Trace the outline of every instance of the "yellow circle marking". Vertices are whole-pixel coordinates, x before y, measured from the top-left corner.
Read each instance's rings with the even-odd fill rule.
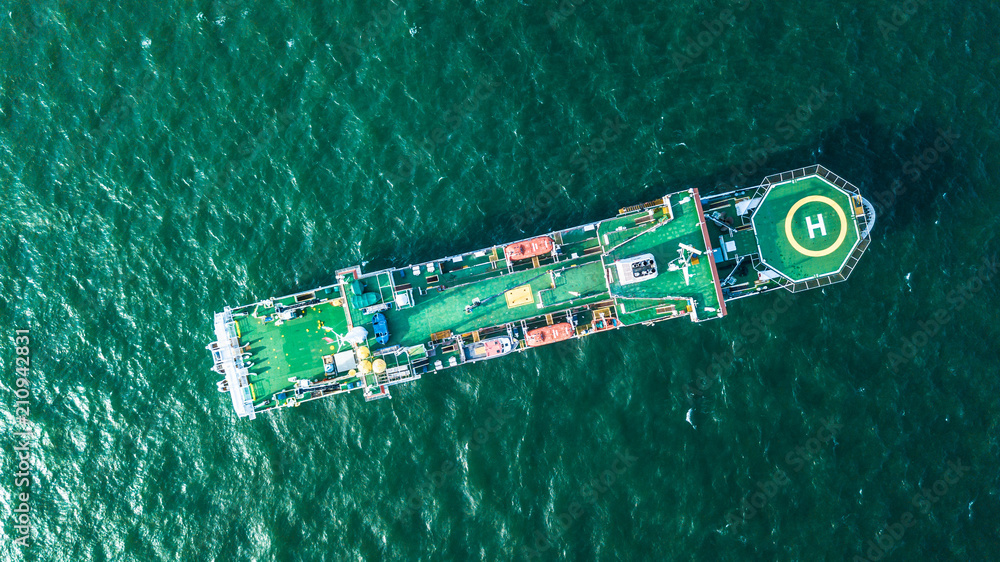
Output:
[[[830,198],[823,196],[813,195],[801,199],[792,206],[785,218],[785,232],[787,238],[794,249],[804,255],[811,257],[822,257],[831,254],[839,248],[845,239],[847,234],[847,220],[844,211]],[[822,202],[832,207],[836,212],[840,220],[841,227],[839,236],[833,244],[822,250],[809,250],[800,245],[795,239],[792,233],[792,219],[796,211],[804,205],[811,202]]]

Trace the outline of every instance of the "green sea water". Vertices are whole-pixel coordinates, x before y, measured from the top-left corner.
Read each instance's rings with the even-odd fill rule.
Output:
[[[678,1],[360,2],[201,0],[132,3],[2,0],[0,4],[0,329],[0,561],[303,560],[992,560],[1000,549],[997,313],[1000,193],[1000,4],[988,1]],[[330,283],[337,268],[402,266],[612,216],[620,208],[689,187],[716,193],[815,162],[857,184],[880,212],[870,248],[847,283],[799,294],[772,294],[731,303],[727,319],[697,325],[684,320],[619,331],[443,373],[393,388],[393,399],[367,404],[353,395],[247,420],[237,420],[228,398],[216,392],[207,345],[215,310]],[[27,416],[18,410],[18,329],[28,330]],[[30,521],[28,547],[16,544],[22,502]],[[27,486],[17,474],[24,447],[30,455]]]

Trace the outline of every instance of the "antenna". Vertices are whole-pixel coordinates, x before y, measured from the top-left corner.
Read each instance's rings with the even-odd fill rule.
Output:
[[[689,252],[695,255],[699,255],[699,256],[703,254],[703,252],[687,244],[683,243],[679,243],[680,248]]]

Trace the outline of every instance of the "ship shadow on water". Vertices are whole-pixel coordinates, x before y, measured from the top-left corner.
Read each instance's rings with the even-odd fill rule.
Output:
[[[895,233],[911,231],[940,214],[945,192],[952,201],[976,196],[964,192],[964,172],[956,155],[958,147],[964,141],[961,132],[947,124],[917,117],[912,123],[889,129],[870,111],[842,121],[828,129],[807,134],[805,142],[792,149],[773,152],[749,145],[732,149],[733,154],[753,155],[743,162],[725,162],[709,174],[685,176],[668,182],[655,182],[623,199],[597,201],[596,208],[584,208],[568,202],[582,187],[573,184],[563,192],[541,195],[534,205],[492,213],[490,220],[474,229],[464,230],[460,241],[445,233],[420,235],[403,233],[377,241],[366,257],[365,271],[372,271],[462,253],[612,216],[617,213],[617,207],[654,199],[665,193],[696,186],[704,196],[755,185],[770,175],[819,163],[856,185],[876,209],[878,216],[876,244],[887,244]],[[319,286],[336,282],[332,268],[300,280],[297,286]],[[606,180],[590,180],[591,189],[607,189]],[[398,247],[399,240],[407,240],[406,249]]]
[[[962,170],[956,157],[955,145],[962,142],[961,133],[949,124],[918,118],[913,123],[891,129],[880,123],[874,113],[862,113],[853,118],[843,120],[835,126],[810,135],[807,141],[796,148],[767,155],[759,165],[753,161],[727,165],[699,180],[691,180],[693,185],[715,185],[715,190],[702,189],[703,193],[720,192],[755,184],[769,175],[814,164],[820,164],[856,185],[864,196],[875,206],[878,217],[876,229],[886,235],[911,229],[915,221],[931,220],[933,209],[941,205],[940,196],[954,188],[961,189]],[[737,171],[746,179],[734,186],[731,181]]]

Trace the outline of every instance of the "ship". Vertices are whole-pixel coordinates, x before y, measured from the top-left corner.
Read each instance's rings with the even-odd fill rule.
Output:
[[[732,302],[776,290],[799,292],[846,281],[867,248],[876,217],[874,209],[856,187],[819,164],[766,177],[759,185],[706,196],[693,187],[622,209],[612,218],[422,263],[370,272],[357,265],[335,271],[333,284],[223,310],[213,315],[214,340],[209,344],[218,391],[229,396],[236,415],[252,419],[262,413],[358,391],[367,402],[391,397],[392,387],[455,368],[553,344],[561,345],[602,332],[684,318],[697,323],[723,318]]]

